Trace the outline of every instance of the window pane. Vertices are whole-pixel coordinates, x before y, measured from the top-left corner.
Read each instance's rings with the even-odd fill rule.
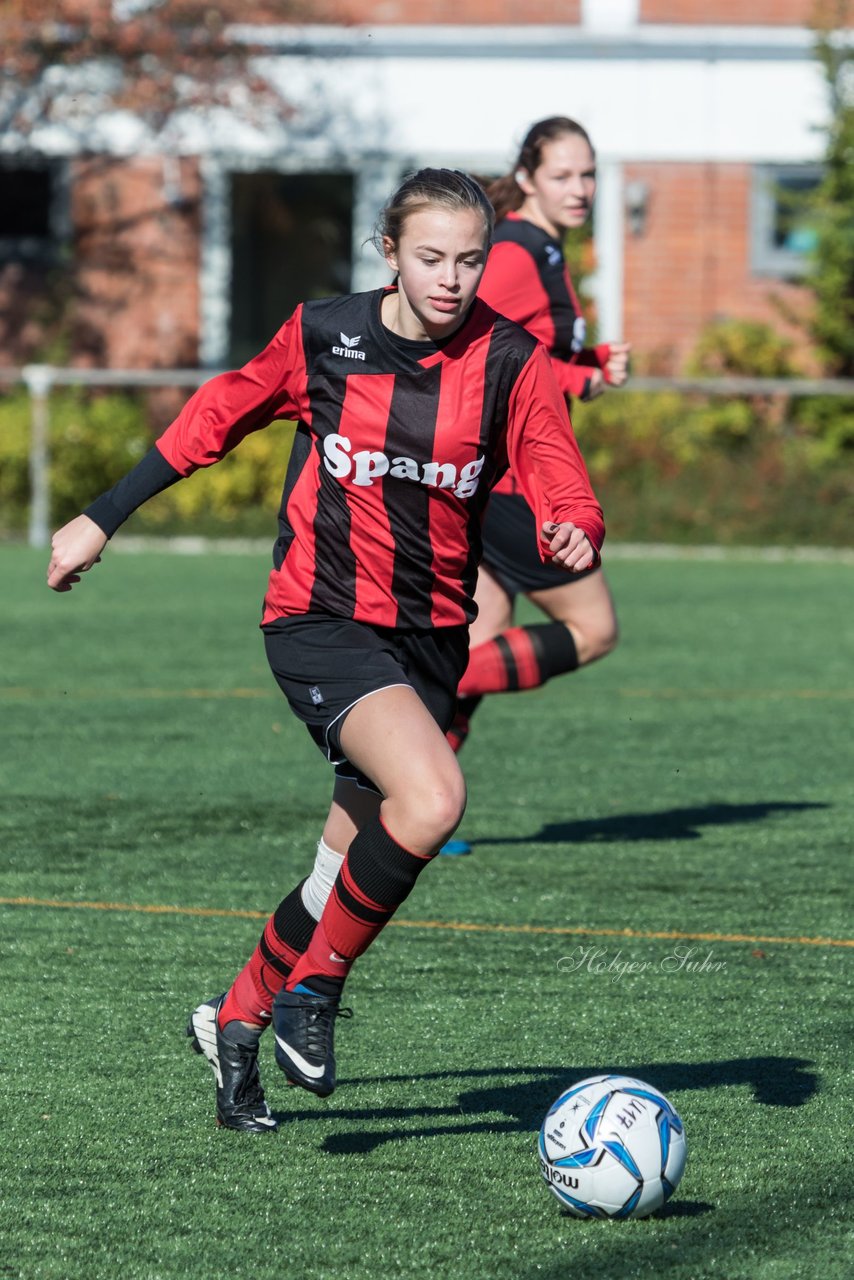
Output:
[[[300,301],[340,294],[349,291],[352,263],[353,176],[349,174],[287,174],[264,172],[232,175],[232,202],[231,362],[243,363],[266,344]]]
[[[751,214],[751,268],[755,274],[785,279],[799,279],[806,275],[810,267],[809,255],[816,243],[815,216],[810,206],[810,197],[822,180],[822,170],[818,165],[786,166],[758,166],[754,171]]]
[[[51,177],[49,169],[29,168],[15,168],[0,166],[0,239],[47,239],[50,234]]]
[[[809,198],[819,183],[815,177],[801,176],[778,176],[774,214],[773,239],[774,248],[798,254],[808,253],[815,246],[816,235],[809,206]]]

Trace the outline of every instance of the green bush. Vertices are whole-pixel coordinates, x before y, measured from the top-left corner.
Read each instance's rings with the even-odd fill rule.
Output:
[[[850,511],[854,490],[854,401],[841,397],[788,398],[779,396],[732,397],[666,392],[652,394],[627,391],[613,392],[573,410],[574,425],[596,489],[605,508],[610,537],[621,540],[734,543],[776,542],[851,545]],[[687,368],[692,376],[740,376],[793,377],[792,345],[767,325],[737,320],[714,324],[704,334]]]
[[[797,377],[800,372],[793,360],[794,343],[765,323],[751,320],[730,319],[713,322],[705,328],[687,364],[686,371],[689,376],[747,376],[773,378]]]
[[[0,519],[4,531],[9,532],[25,527],[29,488],[28,453],[30,430],[29,401],[26,391],[20,390],[0,398]]]
[[[809,457],[811,466],[851,465],[851,459],[854,454],[854,397],[834,396],[804,397],[793,405],[792,420],[794,429],[810,443]]]
[[[157,434],[145,397],[112,392],[105,393],[56,389],[50,396],[50,465],[51,523],[56,527],[68,520],[130,469],[150,448]],[[251,435],[221,465],[198,472],[188,483],[179,484],[157,496],[133,517],[134,531],[201,533],[272,533],[294,430],[292,423],[275,423],[267,430]],[[28,456],[30,432],[30,404],[27,392],[23,388],[0,398],[0,532],[17,535],[26,528],[29,494]]]

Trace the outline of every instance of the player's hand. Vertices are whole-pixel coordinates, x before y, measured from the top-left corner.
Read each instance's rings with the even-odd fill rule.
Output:
[[[615,386],[623,386],[627,380],[629,375],[629,358],[631,350],[631,343],[610,343],[610,355],[605,367],[610,385]]]
[[[47,574],[47,585],[52,589],[59,592],[69,591],[75,583],[80,582],[80,574],[88,570],[100,560],[101,554],[108,540],[106,535],[87,515],[80,515],[56,532],[52,540],[52,552]]]
[[[575,573],[592,567],[596,559],[594,550],[585,533],[570,522],[560,523],[547,522],[542,525],[542,535],[552,554],[552,562]]]

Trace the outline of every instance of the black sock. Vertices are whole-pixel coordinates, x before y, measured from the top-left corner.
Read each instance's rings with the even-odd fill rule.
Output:
[[[539,665],[542,683],[556,675],[575,670],[579,665],[577,649],[571,632],[567,626],[559,621],[542,624],[536,624],[525,628],[531,638],[532,646]]]
[[[260,1026],[256,1027],[249,1027],[239,1020],[232,1020],[227,1022],[221,1033],[225,1039],[231,1043],[243,1046],[252,1049],[257,1047],[264,1028]]]
[[[339,997],[344,986],[344,980],[332,978],[325,975],[312,975],[298,984],[300,989],[305,989],[312,994],[334,998]]]

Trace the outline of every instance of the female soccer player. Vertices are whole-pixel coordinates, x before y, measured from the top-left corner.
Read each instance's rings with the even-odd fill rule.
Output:
[[[187,1033],[215,1070],[218,1123],[258,1134],[276,1129],[258,1074],[258,1037],[273,1020],[277,1061],[290,1081],[325,1097],[335,1086],[333,1028],[345,976],[415,885],[415,880],[459,822],[466,801],[462,774],[444,735],[453,717],[457,684],[466,664],[483,511],[489,489],[509,463],[538,516],[543,559],[572,573],[584,572],[596,564],[605,529],[545,351],[529,334],[476,298],[492,233],[492,208],[478,184],[457,170],[425,169],[405,180],[383,211],[376,236],[396,283],[373,292],[301,304],[264,351],[239,371],[213,378],[196,393],[146,457],[113,488],[54,536],[47,585],[66,592],[96,563],[111,533],[148,497],[227,453],[248,433],[279,417],[297,420],[262,623],[270,666],[289,703],[336,769],[333,797],[313,870],[274,911],[252,956],[227,993],[195,1009]]]
[[[584,347],[585,324],[565,263],[561,240],[566,231],[583,226],[590,213],[596,185],[595,155],[587,132],[571,119],[556,117],[534,123],[526,136],[512,171],[486,188],[496,212],[495,241],[478,292],[496,311],[517,321],[546,345],[563,395],[588,401],[601,393],[607,384],[618,386],[627,381],[628,343],[604,344],[591,349]],[[530,688],[607,655],[617,642],[617,623],[611,596],[599,565],[582,574],[567,575],[538,557],[535,516],[512,469],[498,484],[488,506],[483,529],[484,553],[475,596],[479,612],[471,631],[469,664],[460,686],[460,706],[448,739],[458,751],[468,735],[470,718],[484,694]],[[522,628],[512,626],[516,595],[525,594],[550,620],[546,623]],[[446,852],[468,852],[465,842],[453,842]]]

